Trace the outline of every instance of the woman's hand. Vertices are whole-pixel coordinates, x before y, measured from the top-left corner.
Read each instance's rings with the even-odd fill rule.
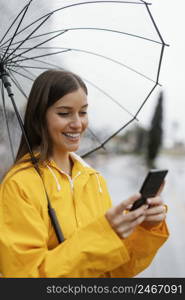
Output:
[[[141,224],[144,228],[149,229],[155,226],[158,226],[166,217],[166,213],[167,211],[165,206],[160,196],[155,196],[157,197],[147,199],[147,203],[149,206],[147,210],[146,208],[145,215],[145,219],[143,223]]]
[[[133,211],[128,210],[131,205],[138,199],[142,196],[138,194],[131,197],[117,205],[111,208],[107,211],[105,215],[107,219],[114,231],[118,234],[120,238],[126,238],[134,231],[135,227],[142,223],[145,219],[145,213],[148,206],[149,205],[144,205],[137,209]]]
[[[145,212],[145,219],[143,223],[141,224],[144,228],[149,229],[153,227],[158,226],[166,217],[166,215],[167,209],[162,200],[160,196],[164,188],[165,182],[165,180],[164,180],[160,187],[156,196],[157,197],[149,198],[147,200],[148,208]]]

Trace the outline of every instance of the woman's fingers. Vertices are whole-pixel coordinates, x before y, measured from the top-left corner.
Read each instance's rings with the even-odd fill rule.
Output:
[[[146,215],[145,221],[154,221],[158,222],[164,220],[166,216],[167,211],[165,205],[159,205],[161,206],[156,206],[155,208],[155,206],[149,209],[145,212],[145,217]]]
[[[148,207],[148,205],[142,205],[141,207],[133,211],[130,211],[125,214],[125,220],[130,222],[136,220],[139,216],[144,215],[146,210]]]
[[[124,223],[118,227],[117,226],[117,231],[118,235],[122,238],[126,238],[127,237],[134,231],[135,227],[142,223],[144,221],[145,217],[146,216],[142,215],[137,218],[137,219],[132,222]]]
[[[149,208],[146,210],[145,215],[144,225],[141,225],[147,228],[149,227],[156,226],[162,222],[166,217],[167,210],[165,205],[164,205],[162,200],[159,195],[158,197],[151,198],[147,200],[148,205],[149,203]]]
[[[141,197],[139,193],[134,195],[128,199],[113,207],[107,211],[105,215],[111,226],[114,230],[121,238],[125,238],[129,236],[137,226],[144,222],[147,218],[148,221],[152,220],[156,221],[160,220],[164,218],[162,208],[162,202],[160,197],[157,197],[149,199],[150,204],[151,208],[148,209],[148,204],[143,205],[139,208],[135,210],[131,211],[127,210],[133,203]]]
[[[130,212],[128,211],[124,213],[124,211],[117,215],[114,215],[113,219],[112,217],[112,227],[115,228],[121,226],[123,225],[121,224],[129,224],[129,226],[131,226],[130,224],[136,224],[133,226],[139,225],[137,224],[137,220],[140,216],[144,216],[145,214],[145,210],[146,210],[148,206],[146,205],[144,205],[134,211]]]
[[[122,215],[125,210],[126,210],[128,206],[133,204],[136,200],[140,198],[141,195],[139,194],[140,193],[136,194],[126,200],[123,201],[119,204],[115,206],[114,206],[111,208],[106,212],[106,216],[108,220],[111,224],[113,222],[115,218],[116,218],[120,215]]]
[[[145,205],[144,205],[137,209],[131,212],[126,210],[129,204],[133,204],[140,196],[140,194],[130,197],[129,199],[122,202],[116,206],[113,207],[107,211],[106,216],[113,228],[120,225],[123,222],[130,222],[134,220],[140,216],[140,215],[144,214],[144,210],[149,206]]]
[[[163,201],[160,196],[155,196],[157,197],[149,198],[147,200],[147,204],[151,206],[149,207],[153,206],[162,205]]]
[[[147,216],[158,214],[166,213],[166,209],[165,209],[164,205],[160,205],[158,206],[154,206],[148,209],[147,210],[145,213],[146,217]]]
[[[141,194],[139,193],[136,194],[130,197],[126,200],[122,201],[121,203],[114,207],[115,209],[115,213],[117,214],[121,213],[125,210],[137,200],[141,197]]]

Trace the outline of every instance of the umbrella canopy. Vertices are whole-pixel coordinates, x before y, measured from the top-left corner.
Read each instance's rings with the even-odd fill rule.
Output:
[[[65,68],[80,75],[87,85],[89,93],[89,115],[90,125],[80,149],[79,153],[83,156],[96,150],[104,145],[116,134],[137,118],[140,110],[153,91],[159,84],[159,76],[163,53],[165,44],[151,14],[150,4],[143,1],[89,1],[57,0],[53,1],[35,0],[9,0],[8,6],[5,2],[1,3],[0,69],[1,77],[4,70],[8,71],[9,78],[14,96],[16,106],[23,116],[28,94],[34,79],[43,71],[50,68]],[[5,110],[12,110],[12,104],[1,84],[1,125],[1,131],[7,130],[1,134],[5,140],[10,140],[11,152],[14,156],[18,145],[19,139],[15,129],[16,117],[7,118]]]

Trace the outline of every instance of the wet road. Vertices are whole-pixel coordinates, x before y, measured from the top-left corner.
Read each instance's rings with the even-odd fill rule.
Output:
[[[143,272],[138,275],[138,277],[185,277],[185,199],[185,157],[164,156],[164,155],[157,158],[157,167],[170,169],[166,179],[166,184],[162,195],[164,200],[168,204],[169,210],[167,216],[167,221],[170,233],[169,239],[159,251],[155,257],[152,264]],[[118,203],[132,194],[138,191],[147,171],[147,169],[141,159],[143,158],[129,155],[123,156],[112,156],[108,158],[99,157],[94,165],[94,167],[100,171],[104,176],[106,178],[110,193],[114,204]]]

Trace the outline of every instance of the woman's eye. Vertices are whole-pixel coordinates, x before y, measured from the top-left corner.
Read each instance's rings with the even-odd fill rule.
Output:
[[[58,112],[60,113],[56,113],[60,116],[65,117],[70,116],[71,113],[69,112]],[[86,115],[87,113],[87,111],[83,111],[79,112],[79,115]]]
[[[87,111],[83,111],[81,112],[79,113],[83,115],[87,114]]]
[[[60,112],[62,113],[58,113],[59,116],[68,116],[70,114],[68,112],[64,113]]]

